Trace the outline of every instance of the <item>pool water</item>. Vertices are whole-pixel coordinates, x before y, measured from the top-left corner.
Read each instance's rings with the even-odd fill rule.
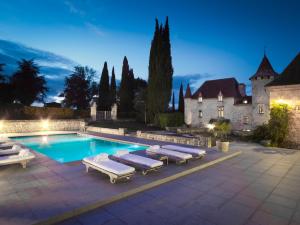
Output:
[[[69,134],[65,135],[58,135],[38,136],[18,137],[10,138],[26,146],[27,147],[47,156],[50,158],[62,163],[70,162],[80,160],[86,157],[90,156],[94,156],[101,153],[114,154],[118,150],[126,150],[131,151],[144,150],[148,147],[134,144],[121,143],[116,141],[112,141],[94,138],[87,136],[80,136],[76,134]]]

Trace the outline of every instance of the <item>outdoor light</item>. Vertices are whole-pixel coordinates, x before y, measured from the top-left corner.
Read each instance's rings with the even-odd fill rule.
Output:
[[[215,125],[213,124],[207,124],[206,126],[209,130],[213,130],[215,127]]]
[[[47,120],[42,120],[42,128],[44,129],[48,129],[49,127],[49,121]]]

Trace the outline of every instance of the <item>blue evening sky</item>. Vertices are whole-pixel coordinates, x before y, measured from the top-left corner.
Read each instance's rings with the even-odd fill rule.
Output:
[[[267,54],[276,71],[281,72],[284,68],[300,50],[300,1],[294,0],[218,0],[209,0],[205,1],[195,0],[175,0],[171,1],[155,0],[32,0],[1,0],[0,5],[0,38],[19,42],[29,46],[53,52],[67,57],[83,65],[93,66],[96,70],[101,70],[104,60],[108,61],[109,66],[116,66],[117,77],[120,76],[122,60],[125,54],[137,76],[147,78],[149,50],[154,28],[155,17],[164,22],[165,16],[169,15],[174,72],[175,75],[207,74],[213,78],[233,76],[244,82],[248,82],[248,78],[255,72],[262,57],[264,46],[267,46]]]

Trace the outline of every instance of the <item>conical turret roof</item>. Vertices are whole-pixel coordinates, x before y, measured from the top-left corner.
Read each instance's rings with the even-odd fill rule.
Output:
[[[269,77],[273,77],[277,76],[277,74],[274,70],[266,54],[264,54],[264,56],[258,68],[256,73],[252,76],[251,75],[250,80],[260,77],[261,78]]]

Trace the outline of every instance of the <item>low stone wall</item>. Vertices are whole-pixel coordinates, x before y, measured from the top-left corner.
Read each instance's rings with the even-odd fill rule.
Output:
[[[106,128],[100,127],[96,127],[88,126],[86,129],[86,131],[90,132],[103,133],[108,134],[121,135],[125,135],[126,131],[126,129],[122,128],[116,129]]]
[[[137,137],[147,139],[161,141],[177,143],[182,144],[197,146],[202,147],[211,147],[212,141],[211,137],[206,137],[200,136],[196,138],[191,138],[175,136],[167,135],[156,134],[150,133],[146,133],[139,131],[137,131]]]
[[[53,131],[83,131],[85,127],[85,122],[82,120],[48,120],[50,121],[45,120],[41,121],[42,120],[3,120],[5,121],[0,121],[0,133],[28,133],[32,132]]]

